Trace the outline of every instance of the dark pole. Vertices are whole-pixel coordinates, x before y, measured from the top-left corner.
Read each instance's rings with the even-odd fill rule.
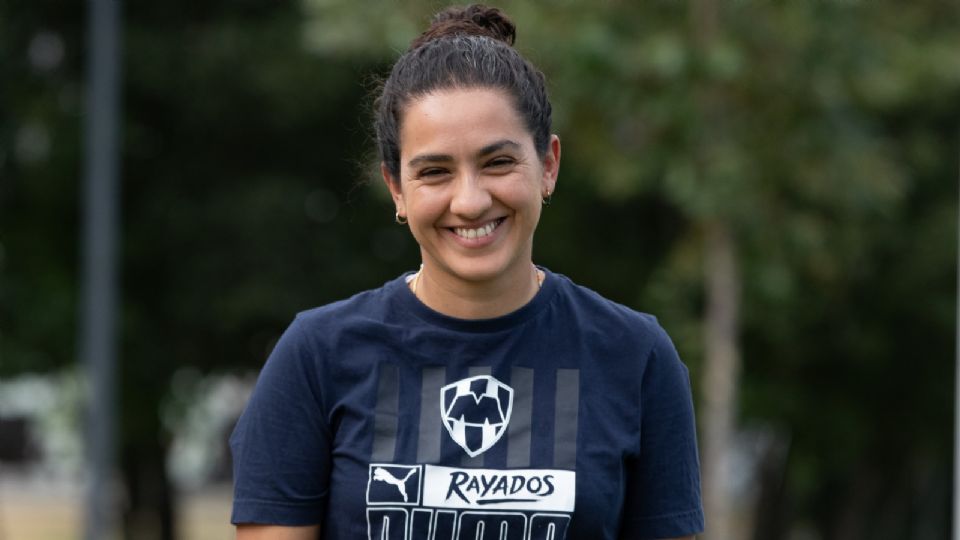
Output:
[[[952,536],[953,540],[960,540],[960,215],[958,215],[958,245],[957,288],[956,304],[955,361],[954,430],[954,458],[953,462],[954,474],[953,499],[953,529]],[[958,157],[960,157],[960,147],[958,147]],[[960,214],[960,206],[958,206],[958,214]],[[957,179],[960,180],[960,174]]]
[[[82,359],[86,368],[88,405],[86,450],[89,468],[89,491],[87,498],[85,538],[89,540],[107,538],[113,534],[117,521],[114,482],[114,412],[116,341],[117,272],[116,255],[118,213],[117,192],[119,109],[119,30],[120,0],[89,0],[88,53],[85,123],[85,147],[86,157],[83,244],[83,301],[80,323],[81,333],[80,340]]]

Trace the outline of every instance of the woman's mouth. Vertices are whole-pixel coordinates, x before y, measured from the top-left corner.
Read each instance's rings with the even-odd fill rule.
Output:
[[[455,227],[450,229],[458,236],[465,239],[473,239],[482,238],[490,235],[507,218],[499,218],[477,228],[471,228]]]

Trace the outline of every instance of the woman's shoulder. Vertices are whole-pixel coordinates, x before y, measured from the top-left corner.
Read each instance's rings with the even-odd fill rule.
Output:
[[[589,287],[575,283],[571,278],[561,274],[552,274],[557,279],[560,292],[559,298],[568,304],[568,308],[579,314],[581,319],[593,321],[599,325],[621,327],[626,327],[634,330],[641,329],[656,333],[664,332],[656,316],[633,308],[607,298]]]
[[[569,323],[563,323],[570,331],[574,331],[583,339],[589,341],[594,351],[603,351],[610,358],[618,358],[619,353],[629,352],[631,357],[677,359],[677,353],[672,339],[654,315],[641,311],[607,298],[592,289],[575,283],[565,276],[558,275],[558,284],[561,291],[559,295],[567,305],[564,309],[563,318],[569,318]]]
[[[397,295],[402,291],[406,276],[405,275],[393,279],[376,288],[359,292],[347,298],[305,310],[296,314],[295,323],[308,328],[331,328],[339,326],[352,325],[365,321],[370,322],[386,320],[393,309]]]

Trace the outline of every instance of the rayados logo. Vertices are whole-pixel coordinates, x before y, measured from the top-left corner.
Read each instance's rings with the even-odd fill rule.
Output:
[[[534,502],[555,493],[554,474],[533,475],[523,474],[503,474],[499,473],[489,474],[476,474],[471,471],[462,470],[451,472],[446,496],[448,500],[455,496],[467,503],[482,504],[525,502]]]
[[[471,457],[476,457],[492,447],[505,433],[510,419],[513,403],[513,389],[488,374],[466,378],[445,386],[441,390],[441,413],[444,425],[451,438]]]
[[[551,469],[515,469],[507,470],[468,468],[457,468],[429,465],[424,465],[424,500],[426,505],[441,508],[483,509],[487,508],[553,511],[572,511],[575,503],[576,485],[576,473],[572,471]]]

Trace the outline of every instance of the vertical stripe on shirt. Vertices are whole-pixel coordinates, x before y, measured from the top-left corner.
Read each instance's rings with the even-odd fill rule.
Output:
[[[579,405],[579,369],[557,369],[557,381],[555,402],[554,443],[554,466],[561,468],[576,469],[577,440]]]
[[[383,362],[379,364],[379,376],[377,398],[374,419],[374,435],[372,457],[372,462],[392,462],[395,457],[399,416],[399,375],[397,366]]]
[[[514,366],[511,370],[510,386],[514,389],[514,399],[513,408],[507,432],[507,468],[522,468],[530,466],[530,448],[532,432],[531,427],[533,396],[533,369]]]
[[[422,384],[421,391],[419,431],[417,451],[417,463],[436,463],[440,461],[441,443],[441,434],[445,431],[441,418],[441,392],[445,379],[445,367],[424,367],[421,376]]]
[[[472,458],[464,452],[461,459],[461,465],[465,467],[475,467],[479,468],[484,466],[484,453]],[[472,377],[484,375],[491,375],[491,367],[487,366],[473,366],[468,369],[468,376]]]

